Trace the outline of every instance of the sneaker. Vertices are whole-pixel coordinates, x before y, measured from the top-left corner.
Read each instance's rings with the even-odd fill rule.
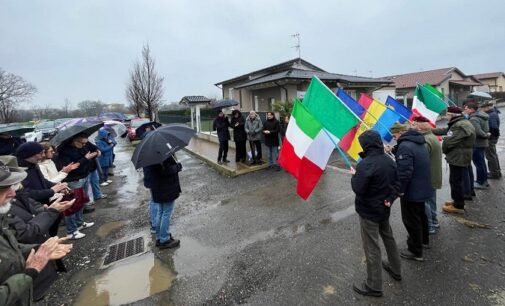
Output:
[[[72,234],[68,234],[67,237],[70,240],[75,240],[80,239],[85,237],[86,235],[82,233],[77,230],[73,233]]]
[[[365,282],[364,282],[360,284],[353,283],[353,290],[359,294],[366,296],[380,297],[383,295],[382,291],[377,291],[373,290],[367,286]]]
[[[434,221],[432,225],[433,227],[437,229],[440,228],[440,225],[438,221]]]
[[[107,184],[108,182],[109,184],[113,182],[112,180],[107,180]]]
[[[96,199],[97,200],[106,199],[108,196],[106,194],[102,194],[101,196]]]
[[[398,281],[401,281],[402,279],[401,275],[393,272],[391,267],[389,263],[385,261],[382,261],[382,266],[385,271],[387,271],[392,278]]]
[[[180,244],[180,240],[176,239],[173,239],[171,236],[170,239],[165,242],[157,242],[157,245],[156,245],[159,249],[174,248],[179,246]]]
[[[421,262],[425,260],[424,259],[422,256],[417,256],[411,252],[407,249],[405,249],[400,252],[400,257],[404,258],[405,259],[413,260]]]
[[[86,229],[92,227],[94,224],[94,222],[85,222],[80,226],[78,227],[78,231],[83,230],[81,229]]]
[[[99,185],[103,187],[110,185],[109,184],[108,182],[104,182]]]
[[[154,229],[150,229],[150,233],[152,234],[156,234],[156,230]]]
[[[484,190],[488,188],[489,187],[484,184],[480,184],[476,182],[474,184],[474,189]]]
[[[429,229],[429,234],[432,235],[436,234],[437,232],[435,227],[433,225],[433,227]]]
[[[466,210],[457,208],[452,205],[448,206],[447,205],[443,207],[442,210],[447,213],[462,214],[464,214]]]

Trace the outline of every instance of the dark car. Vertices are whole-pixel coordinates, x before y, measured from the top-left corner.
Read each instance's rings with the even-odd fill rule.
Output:
[[[137,119],[132,119],[129,126],[128,127],[127,135],[129,140],[132,141],[141,139],[136,135],[136,128],[137,128],[143,124],[146,123],[150,122],[151,121],[147,118],[135,118]]]
[[[57,131],[58,131],[56,122],[54,121],[43,121],[34,126],[35,127],[35,131],[38,131],[42,132],[42,140],[49,140],[56,135]]]

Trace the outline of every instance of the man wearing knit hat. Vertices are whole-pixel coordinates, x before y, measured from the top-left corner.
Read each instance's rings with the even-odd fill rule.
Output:
[[[422,134],[414,129],[408,129],[407,125],[396,123],[390,130],[398,144],[392,149],[396,159],[402,219],[408,234],[407,244],[408,248],[401,251],[400,255],[402,258],[419,261],[423,261],[423,246],[429,246],[429,237],[428,222],[425,210],[425,202],[431,197],[432,193],[430,170],[430,159],[428,151],[425,146],[426,142]]]
[[[438,227],[439,229],[439,224],[437,218],[436,190],[442,188],[442,149],[440,141],[437,138],[431,131],[432,126],[429,120],[422,116],[418,116],[413,119],[413,127],[419,131],[424,136],[429,154],[430,154],[430,167],[432,190],[432,195],[425,203],[425,208],[428,220],[429,234],[435,234]]]
[[[442,211],[449,213],[464,213],[464,176],[466,168],[471,164],[472,158],[473,146],[475,142],[475,129],[471,123],[462,115],[462,110],[456,106],[449,106],[447,109],[448,126],[444,128],[436,128],[431,131],[436,135],[446,135],[442,144],[442,151],[446,156],[446,160],[449,165],[450,171],[449,181],[451,190],[451,195],[453,202],[446,202]]]
[[[21,167],[26,167],[27,177],[22,183],[25,190],[29,193],[30,197],[39,202],[44,203],[49,203],[49,199],[54,196],[55,193],[62,192],[66,192],[68,189],[67,185],[60,183],[56,184],[49,181],[45,178],[38,167],[38,162],[42,160],[44,150],[43,146],[36,142],[27,142],[18,147],[15,154],[18,160],[18,165]]]

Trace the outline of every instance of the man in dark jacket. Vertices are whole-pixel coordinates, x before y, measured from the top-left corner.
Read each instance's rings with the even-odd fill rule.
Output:
[[[473,148],[475,141],[475,129],[471,123],[462,115],[462,110],[456,106],[449,106],[446,113],[449,120],[447,128],[436,128],[431,131],[436,135],[446,135],[442,144],[442,151],[446,156],[446,160],[449,165],[450,173],[449,181],[451,190],[451,197],[453,202],[446,202],[442,211],[449,213],[464,213],[464,182],[466,169],[471,165]]]
[[[489,120],[489,115],[482,111],[478,110],[478,105],[474,102],[467,102],[464,107],[464,112],[469,115],[469,121],[471,122],[475,129],[476,138],[472,155],[472,159],[476,169],[476,181],[474,185],[474,189],[487,189],[488,185],[487,178],[487,169],[485,159],[485,151],[489,144],[489,140],[490,136],[488,118]]]
[[[379,245],[379,234],[383,241],[388,258],[388,262],[383,262],[382,267],[396,280],[401,280],[401,266],[396,243],[389,223],[390,209],[391,204],[397,196],[397,181],[396,164],[390,157],[385,154],[382,141],[377,131],[369,130],[360,135],[358,139],[364,151],[360,153],[361,160],[355,171],[351,170],[353,176],[351,180],[352,188],[356,195],[355,202],[356,210],[360,218],[361,235],[367,264],[367,280],[361,284],[354,284],[353,289],[362,295],[375,296],[382,296],[381,251]]]
[[[168,248],[173,248],[179,246],[180,240],[173,238],[170,232],[170,219],[174,207],[175,201],[179,196],[181,192],[178,173],[182,169],[182,165],[176,161],[175,156],[171,156],[162,163],[144,167],[144,183],[145,187],[149,188],[151,192],[151,202],[156,208],[155,210],[157,215],[153,224],[156,234],[156,246],[161,249]]]
[[[425,140],[423,135],[414,129],[408,129],[406,125],[397,123],[390,129],[393,136],[397,143],[393,150],[396,159],[401,205],[402,220],[408,233],[408,237],[407,242],[408,248],[401,251],[399,256],[408,259],[423,261],[423,246],[429,246],[429,239],[428,220],[425,211],[425,202],[431,197],[432,193],[430,166],[430,159]]]
[[[0,278],[0,305],[32,305],[32,287],[33,281],[45,267],[49,260],[59,259],[66,255],[71,249],[73,245],[63,245],[60,240],[56,237],[51,238],[39,246],[35,244],[26,244],[18,243],[13,232],[9,227],[7,221],[7,214],[11,207],[11,202],[17,192],[11,187],[19,183],[26,177],[26,173],[20,172],[12,171],[1,162],[0,167]],[[38,246],[37,252],[33,249]]]
[[[227,163],[231,162],[227,159],[228,147],[228,142],[230,139],[230,135],[229,130],[230,124],[227,117],[225,115],[221,109],[213,122],[213,130],[217,131],[219,142],[218,158],[217,160],[218,164]]]
[[[266,120],[263,126],[263,130],[265,142],[265,146],[268,148],[268,152],[269,168],[274,168],[279,172],[280,168],[277,164],[278,153],[279,141],[279,132],[280,128],[279,121],[275,117],[274,112],[266,112]]]
[[[500,123],[499,112],[494,106],[492,101],[487,101],[480,105],[481,110],[489,115],[489,131],[491,135],[489,138],[489,144],[485,152],[486,158],[488,162],[488,179],[498,179],[502,177],[501,170],[499,160],[496,150],[496,145],[498,141],[500,134]]]
[[[0,133],[0,155],[10,155],[14,154],[17,148],[21,145],[26,142],[26,140],[11,135],[7,133]]]
[[[44,177],[38,166],[38,162],[42,160],[44,150],[43,146],[36,142],[27,142],[20,146],[16,151],[17,160],[20,167],[26,167],[27,176],[23,183],[25,189],[33,199],[42,203],[48,203],[50,198],[53,197],[56,192],[64,192],[68,190],[66,184],[57,183],[57,184],[51,182]]]
[[[231,122],[230,124],[233,129],[233,138],[235,143],[236,153],[235,161],[245,163],[246,161],[246,146],[247,136],[245,130],[245,121],[240,111],[238,110],[233,110],[232,115]]]

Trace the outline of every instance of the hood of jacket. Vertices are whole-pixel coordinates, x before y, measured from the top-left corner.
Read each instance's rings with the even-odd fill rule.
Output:
[[[360,144],[364,151],[359,154],[361,158],[375,154],[384,154],[384,148],[382,140],[379,134],[375,131],[371,130],[368,130],[361,134],[358,139]]]
[[[485,121],[488,121],[489,119],[489,115],[487,113],[480,111],[474,113],[470,116],[473,117],[479,117],[477,118],[481,119]]]
[[[401,143],[403,141],[410,141],[419,144],[425,144],[426,142],[424,136],[419,131],[412,129],[410,129],[405,132],[405,133],[401,135],[397,141],[399,143]]]
[[[102,128],[100,130],[99,128],[98,134],[96,138],[97,139],[102,139],[106,140],[108,137],[109,133],[106,129]]]

